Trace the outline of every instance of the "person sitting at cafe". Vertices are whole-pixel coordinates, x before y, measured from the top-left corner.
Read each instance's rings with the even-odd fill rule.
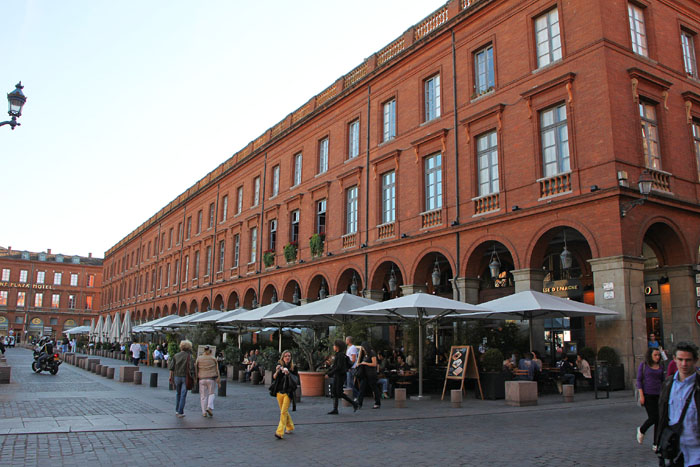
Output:
[[[377,368],[378,376],[377,383],[382,386],[382,398],[388,398],[388,386],[389,382],[386,373],[388,369],[388,362],[383,352],[377,352],[377,359],[378,363]]]
[[[533,381],[536,368],[536,364],[533,362],[531,353],[526,352],[525,357],[520,360],[518,364],[518,369],[521,370],[527,371],[527,375],[518,376],[518,380],[519,379],[530,381]]]
[[[536,368],[535,372],[536,374],[542,371],[543,362],[540,358],[538,351],[534,350],[532,352],[532,360],[534,364],[535,362]]]
[[[503,361],[503,371],[505,372],[512,373],[512,372],[515,367],[515,363],[514,365],[512,358],[508,358]]]
[[[251,380],[251,373],[254,371],[259,371],[258,362],[257,363],[259,352],[258,348],[257,350],[251,352],[248,358],[248,364],[246,368],[245,381]]]
[[[411,370],[411,367],[404,360],[402,355],[398,355],[397,358],[397,362],[396,369],[398,373],[401,377],[404,373]]]
[[[588,382],[592,381],[592,377],[590,365],[581,353],[577,353],[576,367],[583,380]]]
[[[154,350],[153,355],[153,361],[154,365],[159,366],[160,366],[163,361],[164,361],[164,357],[161,346],[160,345]]]
[[[560,378],[558,382],[558,387],[560,395],[563,391],[562,384],[574,384],[575,380],[574,368],[568,358],[568,354],[562,354],[562,360],[558,364],[560,371]]]

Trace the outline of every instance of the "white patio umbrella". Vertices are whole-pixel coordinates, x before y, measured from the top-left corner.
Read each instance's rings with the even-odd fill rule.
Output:
[[[251,311],[245,308],[240,307],[242,308],[238,308],[224,312],[216,321],[217,327],[222,326],[232,325],[235,320],[235,317],[242,314]]]
[[[226,311],[216,310],[210,310],[200,314],[198,317],[189,321],[190,324],[214,323],[219,319],[223,317]]]
[[[91,341],[92,341],[94,337],[95,325],[95,321],[93,317],[91,320],[91,323],[89,327],[88,340]]]
[[[103,324],[104,323],[103,316],[99,316],[98,320],[93,332],[94,342],[101,342],[101,336]]]
[[[274,314],[274,322],[279,323],[286,322],[311,322],[341,324],[354,317],[371,316],[382,317],[384,313],[374,313],[371,311],[361,314],[350,311],[359,308],[378,303],[376,301],[344,292],[343,293],[282,311]],[[273,322],[269,317],[265,319],[268,322]]]
[[[132,333],[153,333],[157,332],[162,328],[158,325],[163,325],[164,328],[167,322],[176,320],[182,317],[176,315],[169,315],[132,327]]]
[[[418,400],[424,399],[423,392],[423,329],[426,324],[451,314],[468,312],[483,311],[483,309],[470,304],[424,293],[415,293],[351,310],[355,315],[382,312],[403,320],[409,320],[414,319],[418,321],[419,335],[418,339],[419,381],[419,389]]]
[[[109,342],[119,342],[121,337],[121,324],[120,313],[116,312],[110,331],[109,336]]]
[[[126,310],[124,318],[122,325],[120,338],[119,343],[125,343],[131,340],[132,327],[131,314],[131,310]]]
[[[271,323],[275,323],[275,316],[280,313],[292,309],[297,309],[298,307],[294,304],[283,301],[279,301],[240,314],[234,315],[234,322],[245,324],[259,323],[264,320]],[[282,324],[277,321],[279,330],[278,341],[278,351],[282,352]]]
[[[79,327],[74,327],[63,331],[63,334],[65,334],[70,338],[71,335],[86,334],[90,332],[90,326],[77,326]]]
[[[100,342],[109,342],[109,333],[111,329],[112,321],[111,316],[107,315],[103,324],[101,331],[101,338]]]

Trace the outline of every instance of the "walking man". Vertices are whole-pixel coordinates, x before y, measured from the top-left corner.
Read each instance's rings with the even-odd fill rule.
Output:
[[[133,342],[130,347],[130,352],[132,353],[132,357],[133,365],[138,366],[140,359],[141,350],[141,346],[138,342]]]
[[[678,342],[674,355],[678,370],[663,383],[660,396],[659,409],[660,414],[658,435],[655,444],[659,444],[662,432],[667,426],[678,424],[687,403],[687,409],[681,422],[682,428],[680,435],[680,448],[682,457],[673,461],[672,466],[700,466],[700,411],[700,381],[696,367],[698,356],[698,347],[690,342]]]
[[[346,347],[347,345],[346,354],[350,359],[352,366],[348,370],[346,374],[346,388],[353,388],[353,399],[356,399],[359,393],[354,384],[354,378],[357,367],[357,359],[359,351],[358,351],[357,347],[353,345],[353,336],[346,336]]]

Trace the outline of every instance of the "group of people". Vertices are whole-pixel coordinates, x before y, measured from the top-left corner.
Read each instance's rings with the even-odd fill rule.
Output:
[[[563,354],[561,359],[555,364],[558,371],[558,375],[556,379],[558,391],[562,394],[562,384],[575,384],[577,376],[584,381],[592,381],[592,376],[590,364],[582,353],[578,353],[575,362],[570,362],[568,354]],[[531,351],[524,354],[522,358],[518,359],[516,355],[503,361],[503,369],[518,379],[533,381],[538,381],[543,370],[543,363],[537,351]]]
[[[218,361],[213,354],[210,346],[204,346],[203,353],[192,363],[192,343],[188,340],[182,340],[179,345],[180,351],[168,359],[169,381],[176,391],[176,415],[179,419],[185,416],[184,409],[188,388],[188,379],[199,386],[200,402],[203,417],[213,417],[214,405],[216,390],[221,384],[220,374]]]
[[[673,357],[666,366],[664,360],[665,352],[652,333],[644,360],[638,367],[636,382],[639,403],[646,409],[647,417],[643,424],[636,429],[636,440],[641,445],[649,428],[654,427],[654,438],[652,449],[660,454],[664,430],[673,427],[678,427],[680,452],[680,456],[670,461],[672,466],[700,466],[700,380],[697,369],[698,355],[698,347],[691,342],[679,342],[676,346]]]

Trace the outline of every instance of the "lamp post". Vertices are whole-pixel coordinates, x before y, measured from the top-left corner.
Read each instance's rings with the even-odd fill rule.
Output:
[[[494,242],[493,248],[493,252],[491,254],[491,260],[488,267],[491,275],[491,277],[494,282],[497,280],[500,273],[501,263],[496,250],[496,246]]]
[[[437,254],[436,256],[436,260],[434,266],[434,268],[432,272],[431,277],[432,284],[435,290],[439,286],[441,281],[440,278],[440,271],[438,259]]]
[[[644,170],[641,174],[638,181],[638,185],[639,191],[642,197],[621,205],[620,208],[620,217],[624,218],[630,210],[639,205],[643,204],[647,199],[651,191],[653,183],[653,178],[648,170]]]
[[[23,87],[20,81],[16,86],[15,90],[7,94],[9,108],[8,109],[8,114],[12,119],[8,121],[0,122],[0,126],[10,125],[12,130],[17,126],[22,125],[16,121],[21,115],[23,107],[26,101],[26,96],[22,92]]]
[[[357,278],[356,273],[353,272],[352,282],[350,288],[350,293],[353,295],[358,295],[358,291]]]
[[[319,292],[319,299],[322,300],[326,298],[327,296],[327,292],[325,286],[325,282],[322,278],[321,285]]]
[[[395,273],[393,263],[392,265],[389,281],[388,280],[389,289],[390,293],[394,294],[397,290],[397,279]]]

